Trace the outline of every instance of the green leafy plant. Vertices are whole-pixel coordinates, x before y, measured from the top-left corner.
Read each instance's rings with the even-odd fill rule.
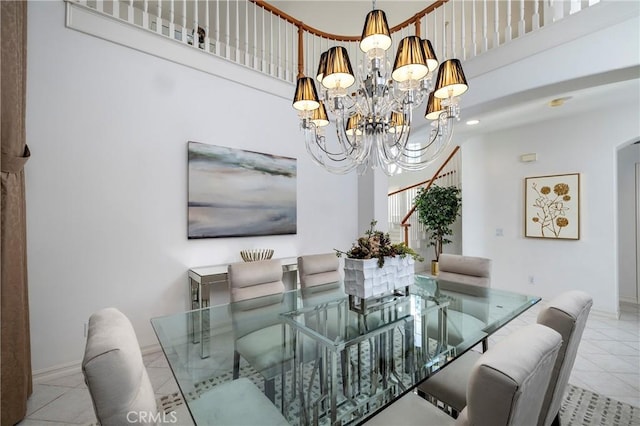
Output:
[[[460,213],[461,203],[460,189],[453,186],[447,187],[441,187],[437,185],[433,185],[427,189],[420,188],[414,200],[418,214],[418,219],[420,223],[424,225],[429,234],[429,246],[433,246],[435,251],[435,260],[438,261],[444,245],[451,243],[447,236],[452,235],[451,225],[455,222]]]
[[[351,248],[351,249],[345,252],[337,249],[334,249],[338,258],[345,254],[347,258],[362,259],[369,259],[378,258],[378,267],[383,267],[385,256],[393,257],[398,256],[403,258],[409,254],[416,262],[425,260],[417,253],[403,243],[392,244],[389,235],[390,234],[375,230],[376,220],[371,220],[370,229],[366,231],[364,236],[358,238]]]

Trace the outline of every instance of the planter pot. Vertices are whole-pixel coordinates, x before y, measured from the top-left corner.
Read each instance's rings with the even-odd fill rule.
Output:
[[[431,263],[431,275],[436,276],[439,274],[439,266],[438,261],[434,260],[432,260]]]
[[[405,288],[413,283],[414,275],[414,259],[409,256],[403,258],[397,257],[386,257],[383,268],[378,268],[377,259],[364,259],[366,260],[346,258],[344,268],[345,276],[344,280],[345,286],[345,292],[350,295],[365,299],[391,293],[398,289]]]

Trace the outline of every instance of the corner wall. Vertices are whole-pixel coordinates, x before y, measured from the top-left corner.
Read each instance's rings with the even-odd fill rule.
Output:
[[[188,309],[187,270],[192,267],[241,261],[239,251],[246,248],[275,248],[275,258],[331,251],[334,247],[348,249],[357,235],[357,176],[333,176],[309,161],[296,115],[288,100],[65,28],[63,2],[29,2],[28,24],[27,141],[33,154],[26,167],[28,262],[33,369],[36,374],[67,365],[77,365],[85,350],[84,325],[93,311],[109,306],[118,307],[131,319],[142,347],[158,344],[148,319]],[[297,197],[298,235],[281,236],[187,240],[187,144],[189,140],[298,158]],[[262,76],[256,75],[255,85],[260,86]]]
[[[464,141],[463,147],[463,186],[465,193],[465,202],[463,206],[463,253],[485,256],[494,259],[492,286],[550,298],[566,290],[581,289],[594,297],[594,309],[613,316],[618,314],[617,178],[616,169],[618,147],[638,138],[640,131],[637,118],[640,114],[640,105],[636,102],[631,105],[622,105],[614,111],[604,110],[494,133]],[[569,173],[581,173],[581,240],[549,240],[524,238],[524,177]],[[538,161],[531,163],[520,163],[519,154],[538,153]],[[496,237],[496,228],[503,228],[504,236]],[[535,284],[528,284],[532,275]]]

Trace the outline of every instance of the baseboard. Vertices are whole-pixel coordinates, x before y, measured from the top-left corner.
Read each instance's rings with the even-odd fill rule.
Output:
[[[591,309],[590,314],[591,316],[595,316],[600,317],[606,319],[615,319],[615,320],[619,319],[620,314],[619,310],[615,312],[599,310],[597,309]]]
[[[72,362],[33,371],[32,378],[34,384],[40,384],[51,381],[56,379],[74,374],[81,373],[82,360]],[[141,348],[141,352],[143,356],[162,351],[159,344],[154,344]]]
[[[635,307],[639,306],[639,302],[636,298],[628,297],[620,297],[619,301],[621,306]]]

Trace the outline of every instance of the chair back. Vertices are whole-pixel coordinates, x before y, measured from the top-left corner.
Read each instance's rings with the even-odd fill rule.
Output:
[[[538,421],[538,425],[550,426],[560,409],[567,383],[576,358],[578,348],[593,301],[591,296],[581,291],[568,291],[551,300],[548,307],[540,311],[537,322],[555,330],[562,336],[563,342],[554,366],[550,382],[544,400]]]
[[[281,260],[276,259],[258,261],[234,263],[228,266],[228,279],[230,290],[230,299],[232,303],[250,299],[261,298],[265,296],[275,295],[279,295],[283,293],[285,289],[283,281],[283,272]]]
[[[493,426],[512,426],[535,425],[551,375],[562,341],[560,334],[545,326],[538,324],[531,324],[509,335],[480,357],[472,369],[467,390],[467,405],[458,418],[456,425]]]
[[[322,285],[333,284],[337,287],[341,279],[339,261],[336,255],[331,252],[326,254],[320,254],[300,256],[297,260],[300,279],[300,285],[303,290],[311,287]]]
[[[491,265],[491,260],[486,258],[448,254],[443,253],[439,257],[438,261],[439,271],[438,279],[442,280],[475,285],[486,287],[490,287]]]
[[[97,420],[103,426],[128,424],[132,420],[131,413],[136,413],[135,420],[145,424],[155,424],[144,422],[145,418],[151,423],[159,418],[154,392],[142,358],[138,341],[131,323],[125,315],[115,308],[105,308],[90,316],[87,339],[82,365],[82,369],[92,401]],[[144,417],[137,414],[144,413]]]

